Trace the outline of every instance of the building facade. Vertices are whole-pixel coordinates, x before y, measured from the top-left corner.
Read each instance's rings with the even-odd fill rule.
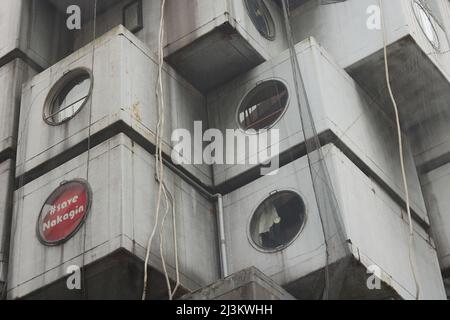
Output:
[[[449,294],[450,264],[450,203],[446,195],[450,187],[450,2],[445,0],[290,0],[3,0],[0,4],[0,287],[3,299],[446,299]]]

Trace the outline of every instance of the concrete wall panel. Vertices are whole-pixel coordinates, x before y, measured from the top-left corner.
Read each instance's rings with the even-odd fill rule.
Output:
[[[119,249],[123,249],[135,255],[142,260],[145,256],[145,248],[155,222],[156,196],[159,188],[155,180],[155,159],[124,135],[120,134],[91,150],[89,162],[85,153],[16,191],[15,196],[15,206],[13,240],[10,264],[12,268],[9,277],[9,298],[20,297],[64,277],[67,266],[88,264],[98,261]],[[183,286],[192,290],[202,287],[217,280],[219,271],[216,248],[214,204],[206,200],[188,184],[166,168],[166,183],[176,202],[176,213],[179,261]],[[38,240],[35,230],[40,208],[50,194],[61,182],[79,178],[86,179],[88,162],[89,164],[89,182],[93,192],[92,208],[83,228],[71,239],[63,245],[52,247],[43,246]],[[166,262],[171,278],[175,280],[174,259],[173,230],[170,215],[164,227],[163,237]],[[159,228],[152,244],[150,263],[152,267],[162,271],[159,249],[160,241]]]
[[[12,202],[13,176],[14,164],[12,160],[8,160],[0,164],[0,290],[6,281],[7,266],[8,260],[9,243],[10,227]]]
[[[447,20],[450,10],[448,0],[432,0],[434,6],[430,6],[433,16],[442,16],[441,22],[437,21],[433,24],[439,43],[439,48],[435,48],[427,38],[423,30],[425,26],[419,23],[413,9],[413,0],[402,0],[398,1],[383,1],[391,82],[400,111],[403,127],[408,128],[443,111],[448,104],[450,88],[450,57],[448,36],[450,31]],[[293,12],[293,25],[298,42],[312,35],[334,58],[339,65],[347,70],[351,75],[389,114],[394,114],[386,87],[386,83],[383,52],[383,34],[375,24],[379,21],[379,0],[349,0],[344,2],[331,5],[318,5],[312,0]]]
[[[157,102],[156,93],[158,68],[154,57],[143,44],[123,27],[118,27],[97,40],[95,49],[89,46],[81,49],[31,80],[24,87],[22,99],[22,115],[20,125],[21,130],[25,132],[24,141],[19,145],[18,164],[18,174],[22,174],[65,151],[88,137],[90,118],[92,124],[91,135],[107,128],[118,121],[123,121],[134,130],[150,142],[155,143],[155,136],[157,121]],[[90,100],[75,118],[59,126],[49,126],[44,122],[42,114],[46,99],[54,84],[68,71],[81,67],[91,69],[94,62],[93,76],[94,80],[93,91]],[[164,150],[167,154],[171,155],[171,134],[174,129],[183,128],[193,132],[194,120],[207,122],[205,108],[205,98],[166,65],[164,71],[165,97],[166,111],[165,115]],[[205,165],[191,165],[186,168],[205,184],[210,185],[211,181],[209,167]],[[95,51],[94,60],[91,53]]]
[[[264,177],[226,196],[224,200],[228,249],[231,273],[250,266],[256,267],[282,285],[295,281],[323,267],[325,263],[325,252],[323,236],[311,181],[307,159],[304,157],[282,168],[278,175]],[[391,287],[404,299],[414,299],[415,287],[411,274],[408,257],[408,226],[407,221],[400,207],[376,184],[363,173],[343,154],[336,148],[327,146],[324,150],[333,185],[346,228],[346,237],[352,244],[352,250],[355,258],[367,268],[373,264],[381,268],[383,281]],[[251,217],[257,206],[274,190],[292,190],[298,192],[304,199],[307,210],[307,221],[302,232],[294,242],[284,250],[274,253],[266,253],[255,249],[248,240],[248,228]],[[435,250],[418,226],[415,226],[415,235],[414,248],[418,273],[421,289],[421,299],[444,299],[445,295]]]
[[[9,54],[18,55],[17,51],[21,51],[22,55],[26,56],[30,63],[36,68],[46,68],[68,53],[71,49],[71,37],[66,26],[65,16],[56,10],[48,1],[34,0],[4,0],[0,5],[0,60]]]
[[[436,243],[442,270],[450,270],[450,204],[448,194],[450,183],[450,164],[447,164],[426,174],[422,178],[423,188],[431,223],[433,235]]]
[[[404,196],[395,127],[393,121],[383,112],[343,70],[338,67],[324,50],[311,38],[296,46],[308,97],[318,133],[330,130],[359,158],[399,195]],[[216,127],[223,132],[227,129],[238,129],[236,111],[245,95],[260,82],[269,79],[279,79],[287,84],[290,97],[287,111],[273,129],[280,129],[280,152],[286,151],[304,141],[295,88],[289,56],[286,52],[278,57],[258,67],[208,96],[208,104],[211,127]],[[413,207],[422,218],[427,221],[426,211],[413,158],[408,145],[406,151],[407,158],[406,165]],[[218,185],[226,182],[249,169],[252,165],[214,165],[214,181]]]

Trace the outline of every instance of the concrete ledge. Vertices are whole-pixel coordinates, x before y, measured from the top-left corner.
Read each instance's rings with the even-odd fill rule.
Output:
[[[245,269],[198,291],[191,293],[182,297],[181,300],[296,300],[291,295],[269,277],[254,267]]]

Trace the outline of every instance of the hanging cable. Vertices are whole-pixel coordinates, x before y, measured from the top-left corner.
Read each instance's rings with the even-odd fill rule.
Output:
[[[340,293],[344,284],[346,267],[350,261],[351,253],[345,237],[345,228],[342,220],[342,216],[337,199],[335,195],[318,134],[308,98],[297,55],[291,26],[289,0],[282,1],[286,31],[290,53],[291,66],[295,85],[295,91],[298,102],[298,107],[306,148],[310,174],[316,202],[318,208],[321,225],[324,237],[326,258],[324,270],[325,278],[323,289],[321,293],[322,299],[326,300],[339,298]],[[331,274],[329,266],[332,261],[335,265]]]
[[[166,207],[166,211],[161,223],[160,234],[160,251],[162,263],[168,291],[169,300],[172,300],[176,293],[180,285],[179,268],[178,254],[177,245],[177,232],[175,214],[176,210],[175,205],[175,201],[173,197],[163,182],[163,190],[166,201],[170,198],[170,202],[172,207],[172,216],[173,238],[173,242],[175,254],[176,283],[174,288],[172,292],[170,283],[170,279],[168,275],[164,256],[163,239],[163,234],[165,222],[168,214],[168,207]]]
[[[166,206],[165,214],[164,214],[161,222],[160,233],[159,231],[160,241],[160,251],[162,266],[165,278],[168,291],[168,295],[170,301],[171,300],[172,292],[172,290],[165,260],[164,251],[163,241],[163,237],[165,221],[167,217],[169,210],[169,206]],[[168,199],[167,192],[163,184],[163,190],[164,198],[167,204]]]
[[[403,139],[398,106],[392,90],[390,72],[388,60],[386,27],[385,23],[383,5],[383,0],[379,0],[380,16],[382,24],[383,44],[385,74],[388,91],[394,109],[398,138],[398,145],[402,177],[406,201],[406,208],[408,217],[409,229],[409,259],[410,265],[416,288],[416,300],[418,300],[420,296],[420,288],[417,277],[416,269],[414,261],[414,231],[410,206],[410,199],[405,166],[405,160],[403,146]]]
[[[89,109],[88,131],[87,146],[87,152],[86,175],[86,181],[89,182],[90,176],[90,156],[91,152],[92,120],[92,97],[90,98]],[[93,22],[92,37],[92,49],[91,68],[91,72],[94,73],[95,57],[95,48],[96,32],[97,10],[97,4],[98,0],[94,0],[93,15],[92,24]],[[87,235],[87,226],[88,225],[84,224],[83,229],[83,245],[82,260],[82,264],[81,269],[85,268],[86,239]],[[82,285],[84,298],[88,300],[88,296],[86,280],[86,270],[84,270],[82,278]],[[94,81],[94,79],[91,80]]]
[[[159,186],[158,190],[155,220],[153,229],[147,243],[144,270],[144,276],[142,300],[145,300],[147,295],[148,271],[148,266],[152,242],[157,230],[163,190],[164,166],[162,156],[162,138],[164,130],[164,124],[165,120],[164,115],[165,108],[163,84],[162,75],[163,71],[164,53],[163,40],[164,42],[164,22],[165,6],[166,0],[162,0],[161,3],[160,13],[159,38],[158,63],[158,76],[156,93],[158,104],[158,119],[156,131],[156,150],[155,154],[156,160],[156,174]]]

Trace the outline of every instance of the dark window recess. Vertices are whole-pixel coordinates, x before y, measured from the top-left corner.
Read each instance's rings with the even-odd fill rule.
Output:
[[[285,246],[290,244],[301,231],[306,219],[305,205],[301,197],[297,194],[290,191],[282,191],[274,194],[267,198],[256,210],[250,222],[250,232],[253,242],[259,247],[265,250],[274,250],[281,249]]]
[[[271,15],[269,10],[263,0],[244,0],[245,6],[249,16],[259,33],[264,37],[269,40],[275,40],[275,26],[274,21]]]
[[[238,117],[238,121],[241,128],[245,130],[261,130],[270,128],[283,114],[286,109],[289,95],[286,87],[282,82],[275,80],[270,80],[262,83],[257,86],[251,91],[247,95],[244,99],[239,108]]]
[[[132,2],[123,8],[123,25],[129,30],[134,33],[135,33],[143,29],[143,11],[142,0]]]

